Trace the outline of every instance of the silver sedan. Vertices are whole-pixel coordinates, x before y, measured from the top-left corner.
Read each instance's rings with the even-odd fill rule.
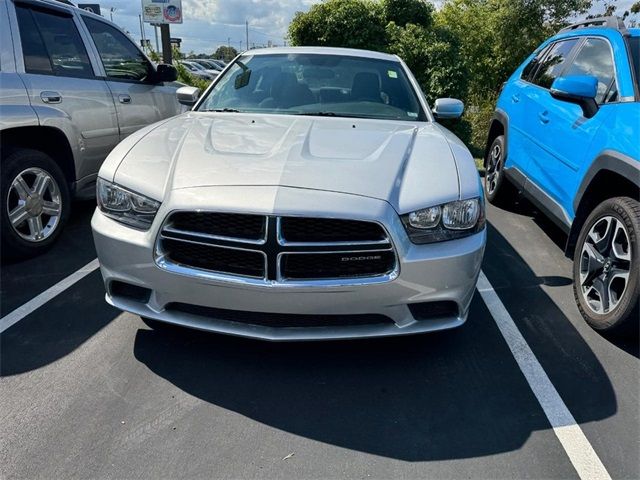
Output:
[[[481,265],[486,239],[483,193],[472,156],[462,142],[435,120],[461,116],[463,103],[452,99],[438,99],[432,112],[411,72],[397,56],[357,50],[306,47],[250,51],[237,58],[203,95],[188,86],[178,91],[180,101],[193,105],[192,111],[146,128],[126,139],[113,151],[99,172],[98,207],[91,222],[109,303],[158,325],[163,322],[210,331],[271,340],[339,339],[410,334],[458,327],[465,322]]]

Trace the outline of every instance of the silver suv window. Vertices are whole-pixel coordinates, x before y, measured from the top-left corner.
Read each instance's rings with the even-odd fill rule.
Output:
[[[152,71],[151,64],[135,45],[120,31],[105,23],[88,17],[82,16],[96,46],[107,76],[112,79],[132,81],[144,81],[148,79]]]
[[[19,27],[25,67],[25,72],[30,73],[77,77],[93,77],[94,73],[89,61],[87,52],[72,18],[61,14],[16,5],[16,10]]]

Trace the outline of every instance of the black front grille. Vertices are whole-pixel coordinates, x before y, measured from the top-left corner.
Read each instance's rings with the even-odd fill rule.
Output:
[[[262,278],[265,276],[265,266],[263,253],[258,252],[232,249],[192,243],[169,239],[163,239],[163,248],[168,259],[175,263],[215,272]]]
[[[179,303],[171,303],[166,306],[166,310],[185,313],[202,317],[252,325],[289,328],[302,327],[353,326],[379,324],[393,324],[392,320],[386,316],[377,314],[363,315],[325,315],[295,314],[280,314],[229,310]]]
[[[171,226],[176,230],[201,233],[218,236],[251,240],[260,240],[264,238],[266,229],[265,222],[266,217],[257,215],[226,213],[202,212],[177,212],[172,215],[171,220]]]
[[[370,222],[340,219],[318,218],[294,217],[286,217],[281,219],[281,235],[284,240],[291,242],[305,242],[309,243],[326,242],[362,242],[381,241],[386,239],[386,234],[380,225]]]
[[[396,268],[396,256],[390,241],[384,229],[375,222],[340,219],[293,217],[278,217],[208,212],[176,212],[167,220],[158,240],[158,264],[168,269],[173,266],[190,267],[215,273],[252,277],[273,282],[293,280],[301,281],[377,277],[391,274]]]
[[[372,251],[368,252],[329,253],[317,254],[290,254],[284,256],[281,267],[283,277],[287,279],[316,279],[339,278],[354,278],[388,274],[393,271],[395,264],[395,256],[393,251]]]

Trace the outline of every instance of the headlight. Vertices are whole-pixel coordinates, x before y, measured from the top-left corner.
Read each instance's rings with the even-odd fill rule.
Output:
[[[141,195],[127,190],[103,179],[97,178],[97,201],[100,211],[107,216],[117,221],[135,228],[145,230],[149,229],[161,203]]]
[[[418,244],[432,243],[461,238],[481,231],[484,227],[485,220],[484,211],[484,205],[482,197],[450,202],[446,204],[427,208],[412,212],[401,217],[406,230],[412,242]]]

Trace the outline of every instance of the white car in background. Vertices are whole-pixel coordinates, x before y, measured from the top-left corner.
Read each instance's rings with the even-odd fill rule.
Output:
[[[91,222],[109,304],[144,317],[152,326],[167,323],[223,333],[272,340],[310,340],[402,335],[459,327],[466,321],[480,268],[486,241],[483,190],[472,156],[462,142],[435,120],[458,117],[463,113],[462,101],[439,99],[432,113],[410,69],[397,56],[359,50],[305,47],[248,51],[235,60],[196,103],[192,111],[150,127],[126,139],[112,152],[99,173],[98,207]],[[178,91],[179,100],[195,104],[199,90],[185,86]]]
[[[180,63],[187,69],[190,74],[196,77],[207,80],[212,80],[216,78],[220,72],[213,70],[206,69],[201,65],[195,62],[191,61],[181,61]]]

